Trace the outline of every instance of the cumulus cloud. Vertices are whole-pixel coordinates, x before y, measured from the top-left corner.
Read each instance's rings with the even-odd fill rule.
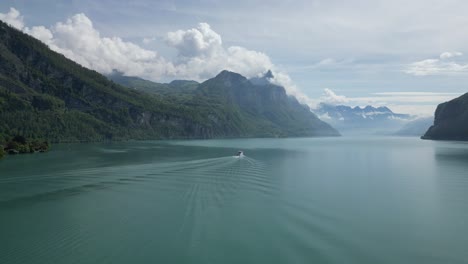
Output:
[[[201,23],[195,28],[184,30],[179,30],[167,33],[166,43],[177,50],[177,58],[174,63],[176,68],[176,74],[178,77],[202,80],[211,77],[224,69],[239,73],[247,77],[253,77],[265,72],[270,69],[274,70],[274,66],[269,57],[264,53],[247,49],[239,46],[232,46],[225,48],[222,43],[222,39],[220,35],[211,29],[210,25],[206,23]]]
[[[1,20],[14,27],[20,30],[22,30],[24,26],[23,17],[21,16],[19,11],[14,8],[10,8],[9,12],[5,14],[4,13],[0,13],[0,20]]]
[[[49,28],[41,26],[26,27],[23,22],[23,18],[16,9],[11,8],[9,12],[5,14],[0,13],[0,19],[10,24],[47,44],[51,49],[64,55],[68,58],[86,67],[100,72],[105,74],[110,73],[115,69],[128,75],[132,75],[150,78],[154,80],[175,73],[173,64],[166,61],[154,51],[144,49],[135,44],[123,40],[117,37],[102,37],[99,31],[95,29],[91,20],[85,14],[77,14],[68,19],[64,22],[59,22]]]
[[[460,52],[445,52],[440,54],[439,58],[435,59],[427,59],[420,61],[414,62],[406,66],[405,73],[417,76],[442,75],[453,75],[457,74],[468,73],[468,64],[455,61],[454,58],[464,55]]]
[[[51,39],[40,39],[50,46],[54,50],[61,53],[84,66],[103,73],[109,73],[116,69],[128,75],[147,76],[152,76],[159,78],[171,71],[173,67],[162,58],[154,51],[144,49],[135,44],[123,40],[117,37],[102,37],[98,31],[94,27],[90,19],[85,14],[77,14],[70,18],[65,22],[59,22],[50,30],[54,37]]]
[[[220,35],[211,29],[210,25],[206,23],[200,23],[197,28],[193,28],[188,30],[178,30],[174,32],[169,32],[166,39],[167,43],[171,46],[176,48],[179,52],[179,56],[188,57],[209,56],[222,50],[222,40]]]
[[[285,87],[288,94],[296,96],[299,101],[306,104],[310,104],[311,100],[297,88],[287,74],[276,69],[269,56],[262,52],[251,50],[238,46],[224,47],[221,35],[214,31],[208,23],[200,23],[197,27],[185,30],[179,30],[167,33],[164,43],[178,51],[174,60],[168,60],[159,55],[156,51],[143,48],[133,43],[117,37],[105,37],[95,28],[91,20],[84,14],[77,14],[71,17],[64,22],[59,22],[49,28],[41,26],[26,27],[23,22],[23,18],[18,10],[11,8],[9,12],[5,14],[0,13],[0,19],[10,24],[47,44],[51,49],[84,66],[102,73],[107,74],[117,70],[129,76],[137,76],[156,81],[176,78],[202,81],[212,77],[223,70],[227,70],[239,73],[247,77],[254,77],[259,76],[271,69],[275,77],[270,81]],[[142,40],[147,47],[156,38],[148,37]]]
[[[52,32],[48,29],[43,26],[35,26],[31,28],[32,29],[26,27],[26,28],[23,29],[24,32],[40,40],[46,44],[50,46],[51,46],[53,38],[54,37]]]
[[[335,92],[328,88],[325,88],[324,91],[324,95],[320,98],[321,102],[329,104],[337,105],[340,104],[345,104],[349,102],[349,99],[345,96],[341,95],[337,95]]]

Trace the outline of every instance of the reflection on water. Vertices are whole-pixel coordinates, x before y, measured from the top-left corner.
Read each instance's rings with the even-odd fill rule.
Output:
[[[440,143],[438,141],[435,147],[435,158],[441,162],[449,161],[450,162],[460,162],[466,164],[468,161],[468,143],[462,142],[446,142]]]
[[[8,157],[0,163],[0,263],[338,263],[467,263],[468,221],[468,145],[457,142],[435,142],[404,138],[348,138],[328,139],[265,139],[127,142],[107,144],[75,144],[54,146],[54,150],[46,154]],[[239,148],[244,150],[246,157],[234,157]]]

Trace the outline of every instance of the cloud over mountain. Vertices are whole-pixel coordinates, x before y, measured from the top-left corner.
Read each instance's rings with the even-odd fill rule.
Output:
[[[341,95],[337,95],[335,92],[328,88],[325,88],[324,91],[324,96],[321,97],[321,102],[334,105],[341,104],[345,104],[349,102],[349,99],[345,96]]]
[[[9,12],[7,13],[0,13],[0,20],[1,20],[20,30],[23,29],[24,25],[23,18],[20,14],[20,12],[14,8],[10,8]]]
[[[247,77],[259,76],[269,70],[273,70],[275,78],[271,82],[285,86],[288,93],[297,97],[303,104],[311,100],[297,88],[286,73],[278,71],[269,57],[264,53],[239,46],[223,46],[222,37],[206,23],[201,23],[196,27],[191,29],[168,32],[165,38],[165,43],[177,51],[175,59],[168,59],[159,55],[157,51],[144,48],[134,43],[118,37],[105,37],[95,28],[91,19],[82,13],[73,16],[48,28],[44,26],[34,26],[30,28],[25,25],[23,18],[18,10],[11,8],[9,12],[5,14],[0,13],[0,19],[10,24],[47,44],[51,49],[60,53],[84,66],[105,74],[117,70],[129,76],[137,76],[156,81],[175,78],[190,79],[201,81],[209,78],[224,70],[237,72]],[[143,42],[148,45],[151,41],[147,40]]]
[[[270,69],[275,68],[270,59],[266,54],[237,46],[232,46],[225,48],[222,43],[222,39],[220,35],[211,29],[210,25],[206,23],[201,23],[195,28],[184,30],[179,30],[167,33],[166,43],[178,51],[176,60],[174,62],[176,72],[176,76],[180,77],[198,79],[205,79],[211,77],[215,74],[224,69],[237,72],[247,77],[253,77],[265,72]]]

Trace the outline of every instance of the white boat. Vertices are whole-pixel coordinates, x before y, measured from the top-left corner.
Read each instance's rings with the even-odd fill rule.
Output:
[[[239,157],[243,157],[244,155],[243,151],[238,151],[236,156]]]

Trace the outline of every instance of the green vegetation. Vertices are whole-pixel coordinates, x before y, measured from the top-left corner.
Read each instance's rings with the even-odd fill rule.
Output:
[[[164,96],[166,100],[168,96],[169,97],[173,97],[172,99],[179,101],[187,100],[191,98],[191,94],[198,88],[199,83],[195,81],[179,80],[175,80],[169,83],[157,83],[150,81],[137,77],[132,77],[124,76],[120,72],[115,71],[108,76],[109,79],[119,84],[130,88],[148,93],[153,95]]]
[[[49,150],[49,144],[47,141],[36,139],[28,139],[23,136],[18,135],[9,140],[5,141],[6,142],[1,142],[0,147],[0,159],[6,154],[22,154],[26,153],[45,152]]]
[[[162,96],[166,102],[182,105],[194,111],[190,113],[193,119],[205,122],[207,118],[209,122],[208,130],[212,133],[207,137],[277,137],[300,136],[338,136],[338,132],[325,123],[319,120],[306,106],[299,104],[295,98],[287,96],[283,87],[273,85],[264,79],[261,85],[255,85],[250,81],[239,74],[227,71],[223,71],[215,77],[200,84],[193,81],[174,81],[168,84],[156,83],[134,77],[126,77],[115,73],[108,78],[123,85],[127,85],[135,90],[148,92],[153,95]]]
[[[27,143],[16,145],[17,141],[11,147],[19,152],[26,152],[37,149],[36,139],[42,139],[38,142],[73,142],[140,139],[203,138],[226,137],[269,137],[339,135],[334,129],[322,122],[305,107],[299,104],[294,98],[288,97],[282,87],[271,85],[254,85],[243,77],[235,73],[223,72],[216,77],[201,84],[193,81],[174,81],[168,84],[159,84],[133,77],[114,76],[114,82],[96,72],[85,68],[57,53],[52,51],[43,43],[1,22],[0,23],[0,132],[2,143],[8,145],[15,136],[23,136]],[[122,83],[132,88],[125,87],[115,82]]]
[[[0,133],[10,138],[16,135],[21,135],[27,138],[43,138],[51,142],[90,141],[137,139],[181,137],[180,138],[190,137],[191,133],[186,127],[180,125],[190,125],[190,119],[186,118],[188,110],[182,106],[167,102],[156,96],[150,97],[145,93],[117,85],[98,73],[85,68],[52,51],[41,42],[0,22],[0,121]]]

